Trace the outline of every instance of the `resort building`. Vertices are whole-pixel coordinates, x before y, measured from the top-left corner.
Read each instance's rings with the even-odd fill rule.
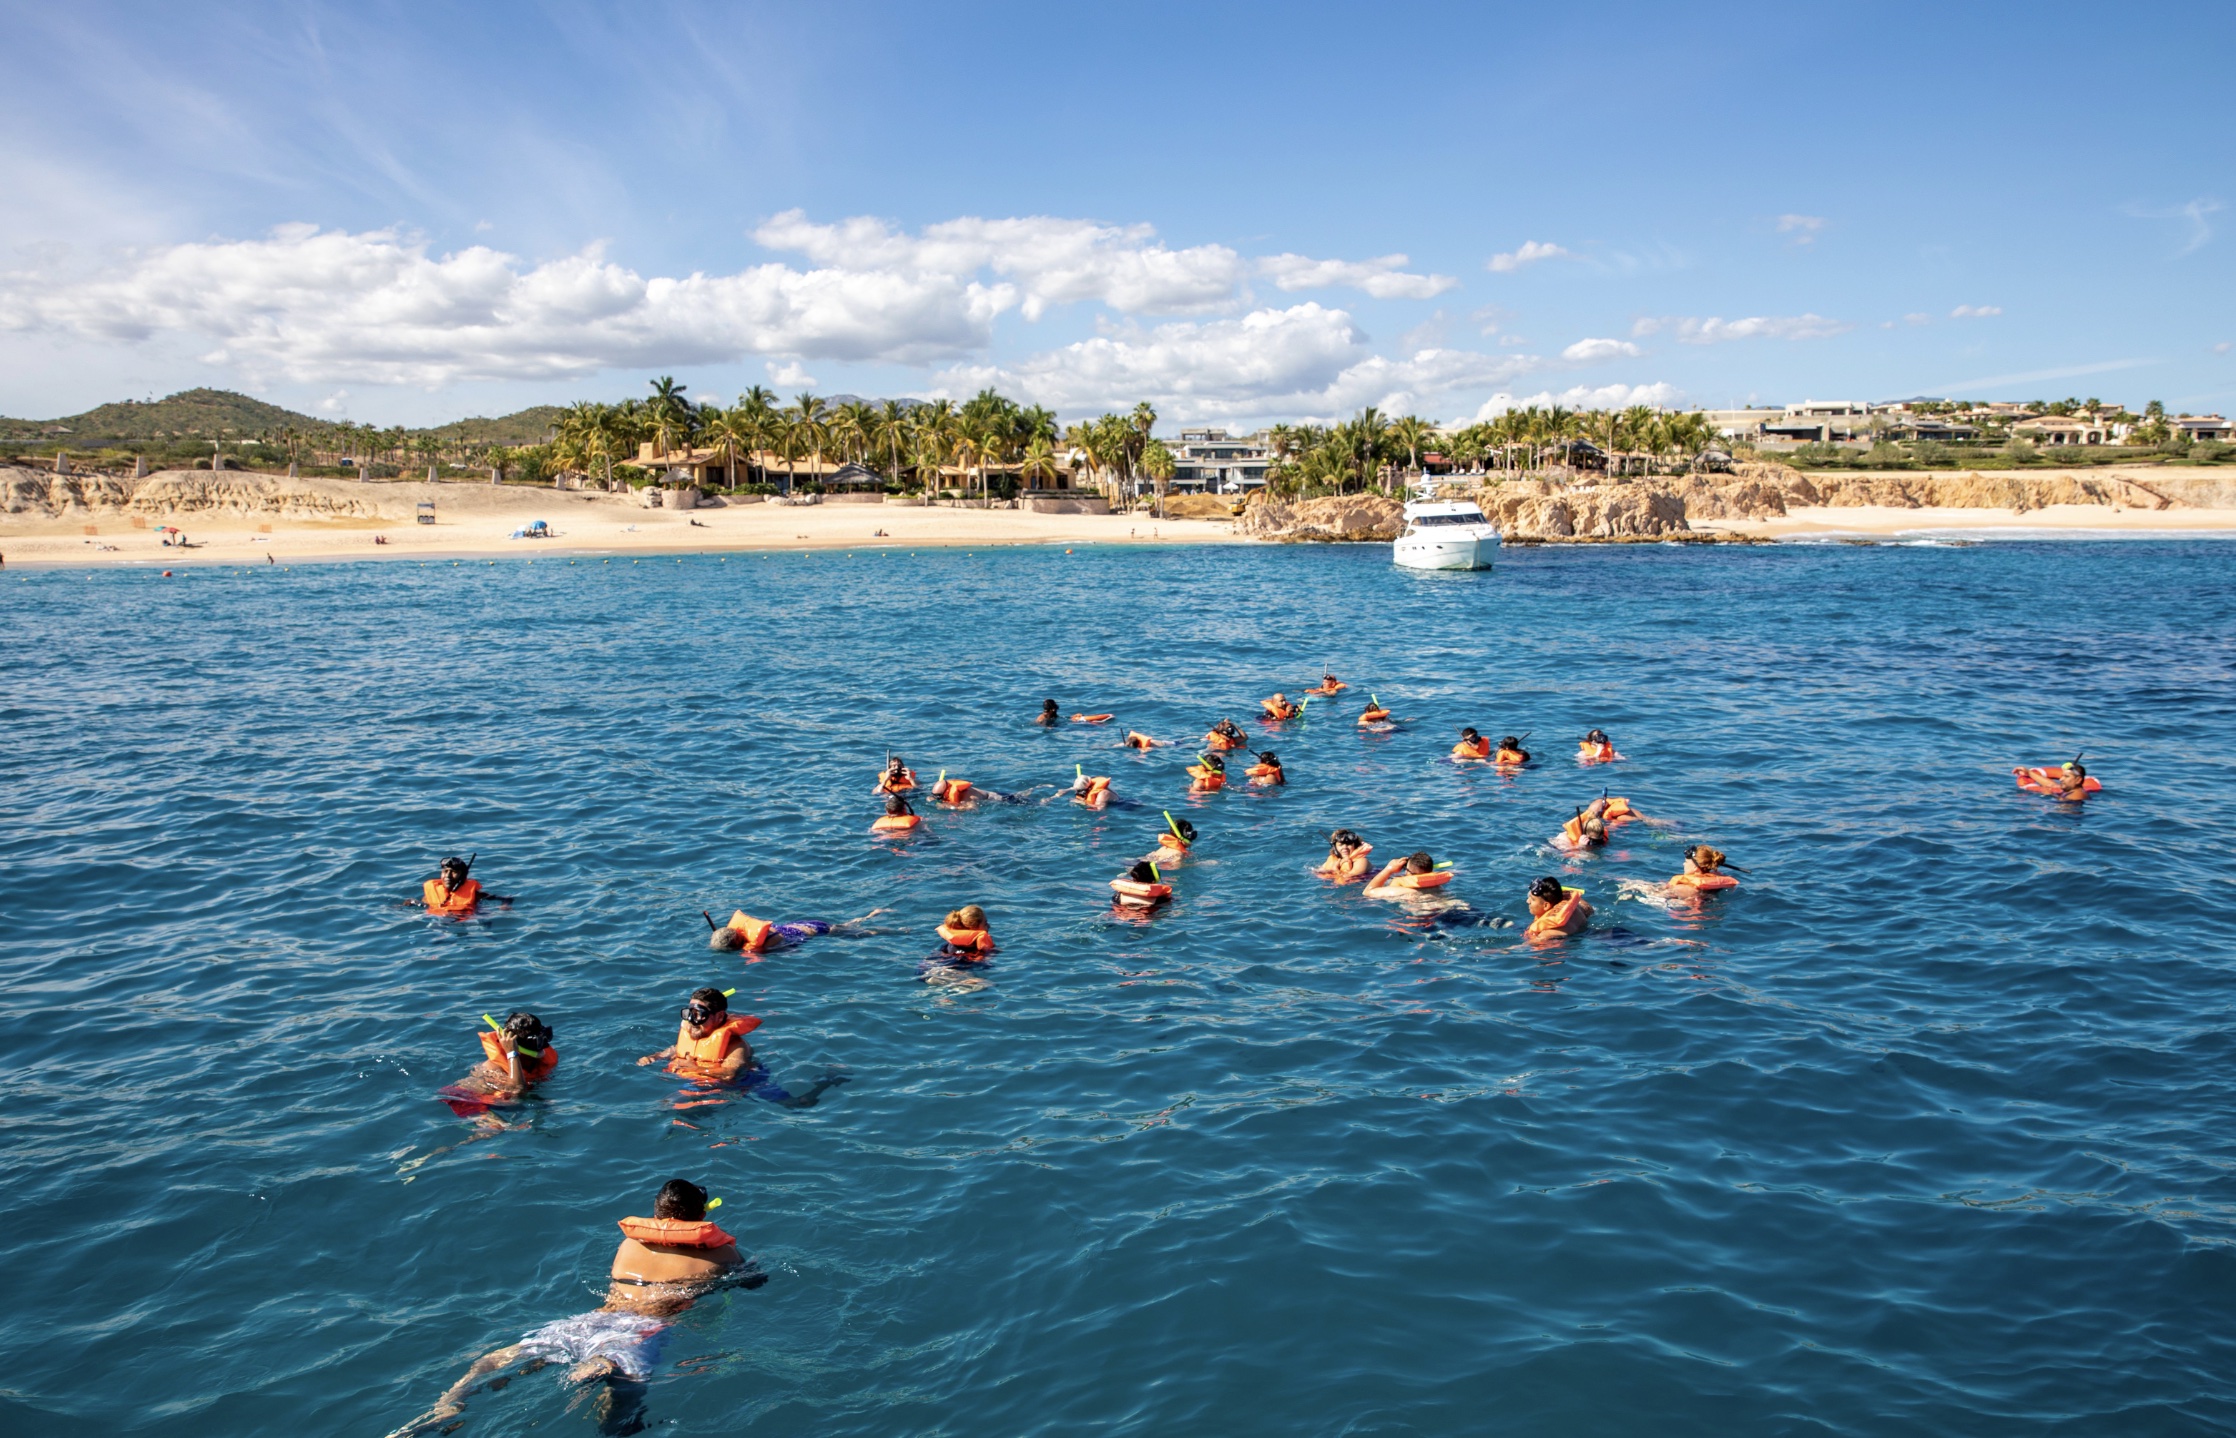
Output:
[[[1262,488],[1271,458],[1270,448],[1253,437],[1232,437],[1223,429],[1184,429],[1176,442],[1167,445],[1174,457],[1173,489],[1185,492],[1236,493]]]
[[[1873,429],[1872,416],[1874,407],[1868,403],[1845,401],[1811,401],[1786,406],[1782,417],[1761,427],[1759,433],[1763,438],[1798,443],[1831,443],[1869,438]]]
[[[1766,424],[1782,422],[1786,411],[1780,407],[1749,407],[1731,409],[1709,409],[1701,412],[1704,420],[1721,438],[1751,441],[1760,437]]]
[[[2216,414],[2200,416],[2182,415],[2171,421],[2173,429],[2193,441],[2211,441],[2226,442],[2236,437],[2236,432],[2226,418]]]
[[[2048,446],[2103,445],[2110,439],[2110,426],[2094,415],[2081,414],[2077,415],[2040,415],[2013,422],[2009,428],[2013,437],[2028,439],[2039,445]]]

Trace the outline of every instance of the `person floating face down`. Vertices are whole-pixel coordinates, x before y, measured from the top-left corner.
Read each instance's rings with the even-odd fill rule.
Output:
[[[836,922],[812,919],[777,922],[754,918],[741,909],[734,911],[726,924],[716,924],[708,913],[702,912],[710,930],[709,947],[718,950],[738,951],[757,956],[774,949],[802,942],[809,938],[835,933],[851,933],[886,910],[878,907],[859,918]]]
[[[1604,846],[1608,841],[1608,828],[1603,817],[1580,808],[1576,813],[1550,841],[1554,847],[1571,851],[1577,851]]]
[[[1356,882],[1367,878],[1370,870],[1372,846],[1351,830],[1340,828],[1331,832],[1329,839],[1329,852],[1325,861],[1315,868],[1315,873],[1340,883]]]
[[[1514,735],[1507,735],[1500,739],[1493,755],[1493,763],[1499,765],[1517,765],[1526,764],[1531,758],[1530,753],[1521,747],[1521,740]]]
[[[1454,875],[1447,869],[1439,869],[1429,851],[1418,851],[1391,861],[1369,878],[1363,893],[1369,897],[1388,899],[1411,900],[1424,891],[1440,888],[1449,883]]]
[[[731,1016],[726,995],[720,988],[707,987],[693,990],[682,1010],[676,1038],[670,1045],[637,1060],[639,1067],[664,1062],[672,1073],[704,1081],[734,1080],[753,1060],[753,1051],[745,1036],[761,1026],[757,1016]]]
[[[1709,892],[1737,886],[1738,879],[1719,870],[1729,861],[1723,852],[1707,845],[1695,845],[1685,851],[1683,871],[1668,882],[1673,891]]]
[[[1532,882],[1526,894],[1526,902],[1531,919],[1524,936],[1533,940],[1558,938],[1583,933],[1594,911],[1580,889],[1565,888],[1555,876],[1543,876]]]
[[[1149,750],[1158,747],[1169,747],[1173,741],[1161,741],[1141,732],[1129,730],[1124,737],[1123,743],[1127,747],[1138,750]]]
[[[640,1432],[645,1392],[673,1319],[710,1291],[731,1282],[752,1290],[767,1283],[767,1275],[742,1257],[734,1238],[706,1217],[719,1202],[690,1180],[672,1179],[657,1192],[651,1218],[629,1217],[618,1220],[623,1237],[610,1262],[606,1297],[600,1308],[539,1327],[517,1342],[482,1356],[422,1415],[392,1432],[388,1438],[406,1438],[453,1426],[476,1387],[521,1364],[528,1373],[557,1362],[570,1365],[566,1381],[572,1385],[602,1384],[596,1403],[602,1432]]]
[[[1077,773],[1071,792],[1074,801],[1092,809],[1103,809],[1108,807],[1112,793],[1110,776],[1088,776],[1081,770]]]
[[[1159,833],[1156,847],[1142,858],[1164,870],[1175,867],[1185,862],[1190,855],[1198,833],[1196,827],[1186,819],[1173,820],[1168,817],[1168,827]]]

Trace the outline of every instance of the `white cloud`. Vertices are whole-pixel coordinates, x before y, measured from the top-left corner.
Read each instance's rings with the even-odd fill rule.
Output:
[[[1960,304],[1951,311],[1951,318],[1957,319],[1995,317],[2003,314],[2002,307],[1989,305],[1977,306],[1966,304]]]
[[[2225,341],[2214,344],[2212,347],[2213,352],[2217,354],[2225,354],[2230,352],[2232,347],[2231,342]]]
[[[816,386],[819,382],[813,375],[809,374],[803,365],[794,360],[780,365],[772,361],[764,365],[772,384],[788,388]]]
[[[1633,336],[1642,337],[1667,331],[1684,344],[1706,344],[1758,338],[1797,340],[1829,337],[1846,332],[1853,326],[1810,313],[1797,316],[1756,316],[1727,321],[1719,317],[1680,317],[1640,318],[1632,327]]]
[[[1671,407],[1682,394],[1680,388],[1665,382],[1631,385],[1619,383],[1593,387],[1580,385],[1557,393],[1547,390],[1523,398],[1505,393],[1494,394],[1475,414],[1475,422],[1490,421],[1511,410],[1533,406],[1544,408],[1557,404],[1567,409],[1614,409],[1637,405]]]
[[[1826,227],[1828,221],[1822,217],[1791,213],[1779,215],[1775,226],[1779,233],[1792,235],[1794,245],[1810,245],[1818,233]]]
[[[1486,268],[1495,273],[1509,273],[1543,260],[1570,256],[1570,252],[1559,245],[1548,242],[1526,241],[1515,251],[1494,254],[1486,263]]]
[[[341,415],[347,412],[350,393],[345,387],[335,390],[319,402],[317,407],[323,413]]]
[[[753,238],[768,249],[803,253],[815,264],[848,273],[884,273],[961,281],[986,270],[1016,284],[1022,296],[1021,313],[1035,321],[1052,305],[1094,300],[1125,313],[1187,313],[1219,309],[1235,301],[1248,267],[1238,252],[1217,244],[1173,250],[1158,242],[1150,225],[1119,226],[1042,216],[999,219],[965,217],[929,225],[913,236],[866,215],[818,225],[796,209],[775,216],[754,231]]]
[[[2156,209],[2129,205],[2125,212],[2136,218],[2181,220],[2185,222],[2187,231],[2184,244],[2176,253],[2176,257],[2185,256],[2203,247],[2211,238],[2213,230],[2206,217],[2223,209],[2219,200],[2200,198],[2175,207]]]
[[[1920,312],[1905,313],[1904,323],[1912,327],[1922,327],[1931,324],[1932,318],[1929,314]]]
[[[346,380],[434,387],[460,380],[559,378],[610,368],[718,362],[756,353],[926,364],[987,345],[995,316],[1018,303],[1017,289],[947,275],[756,266],[728,275],[647,278],[604,259],[599,249],[534,265],[480,245],[436,258],[422,242],[391,229],[354,234],[288,224],[264,239],[179,245],[141,253],[117,274],[73,283],[15,274],[0,282],[0,329],[72,332],[95,340],[138,341],[164,332],[192,332],[218,341],[212,362],[233,364],[257,379]]]
[[[1286,253],[1258,260],[1256,269],[1283,291],[1339,287],[1356,288],[1375,298],[1428,299],[1459,286],[1456,277],[1405,272],[1408,256],[1399,253],[1365,261],[1316,260],[1300,255]]]
[[[1403,360],[1370,353],[1347,312],[1308,302],[1284,309],[1261,309],[1234,319],[1174,323],[1083,340],[1009,366],[957,366],[939,376],[943,391],[966,394],[988,384],[1071,414],[1123,407],[1147,397],[1170,419],[1340,415],[1370,404],[1398,411],[1455,390],[1501,384],[1540,364],[1527,356],[1499,357],[1442,348],[1425,349]]]
[[[1639,346],[1631,342],[1609,338],[1586,338],[1571,344],[1562,351],[1562,358],[1571,362],[1588,363],[1619,357],[1635,357],[1644,353]]]

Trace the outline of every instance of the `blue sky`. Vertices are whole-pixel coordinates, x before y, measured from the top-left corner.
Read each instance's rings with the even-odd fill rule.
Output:
[[[1798,5],[1140,5],[34,4],[0,3],[12,84],[0,120],[0,413],[39,417],[206,383],[357,421],[412,423],[635,392],[660,372],[724,400],[753,383],[826,394],[966,394],[988,383],[1075,417],[1149,398],[1168,420],[1239,423],[1343,415],[1367,403],[1453,421],[1529,399],[1704,405],[1950,393],[1989,398],[2077,395],[2224,413],[2236,399],[2234,7]]]

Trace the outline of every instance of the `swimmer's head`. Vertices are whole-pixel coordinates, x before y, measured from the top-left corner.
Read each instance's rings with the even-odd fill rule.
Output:
[[[889,797],[886,802],[885,812],[888,817],[899,817],[908,815],[912,812],[907,801],[903,796],[897,794]]]
[[[1544,876],[1532,881],[1526,895],[1531,901],[1549,906],[1558,905],[1564,899],[1564,889],[1558,877],[1552,876]]]
[[[552,1042],[553,1031],[533,1014],[522,1011],[515,1011],[509,1014],[503,1026],[503,1032],[514,1039],[516,1048],[524,1059],[536,1057]]]
[[[1126,877],[1131,882],[1147,884],[1158,882],[1157,871],[1150,862],[1145,860],[1135,862],[1128,871]]]
[[[1341,851],[1359,847],[1364,841],[1353,831],[1340,828],[1331,832],[1328,840],[1331,851]]]
[[[1273,696],[1273,701],[1277,704],[1282,704],[1286,703],[1286,698],[1285,693],[1277,691]]]
[[[1045,715],[1054,716],[1059,712],[1059,707],[1055,699],[1047,699],[1043,701],[1042,710]]]
[[[1516,736],[1509,735],[1500,737],[1499,748],[1511,751],[1520,751],[1520,741]]]
[[[1257,756],[1260,762],[1276,768],[1280,767],[1280,762],[1277,754],[1273,751],[1262,751]]]
[[[1197,829],[1190,821],[1183,819],[1173,820],[1173,826],[1182,842],[1192,844],[1197,836]]]
[[[1581,821],[1580,830],[1585,843],[1593,845],[1604,845],[1607,841],[1607,827],[1601,818],[1594,816],[1585,818]]]
[[[455,887],[466,879],[468,872],[468,866],[464,860],[453,855],[443,859],[439,867],[440,876],[447,887]]]
[[[2077,760],[2065,762],[2061,767],[2064,773],[2074,778],[2085,778],[2087,774],[2085,767]]]
[[[664,1184],[656,1197],[653,1213],[654,1218],[695,1222],[704,1220],[709,1196],[705,1189],[687,1180],[673,1179]]]
[[[887,772],[891,774],[899,774],[905,772],[905,761],[900,755],[889,756]]]
[[[1711,871],[1725,862],[1726,857],[1722,852],[1707,845],[1696,845],[1686,851],[1686,858],[1703,871]]]
[[[1337,678],[1334,674],[1323,671],[1323,683],[1335,683]]]
[[[952,926],[963,929],[974,930],[983,930],[988,928],[988,919],[982,907],[974,904],[965,906],[954,913]]]
[[[1477,730],[1471,727],[1466,727],[1460,732],[1460,736],[1463,741],[1470,743],[1478,742],[1481,737]]]
[[[1202,764],[1207,768],[1215,772],[1224,772],[1224,762],[1217,754],[1206,754],[1200,757]]]
[[[693,991],[687,1000],[681,1015],[685,1022],[697,1027],[704,1028],[721,1022],[727,1016],[727,997],[720,988],[704,987]]]
[[[742,950],[746,944],[746,935],[739,928],[725,926],[714,929],[710,934],[710,948],[725,950]]]
[[[1405,859],[1405,867],[1408,874],[1424,874],[1432,872],[1435,866],[1432,856],[1428,851],[1416,851]]]
[[[1604,730],[1597,728],[1592,728],[1585,737],[1586,742],[1594,744],[1605,744],[1610,742]]]

